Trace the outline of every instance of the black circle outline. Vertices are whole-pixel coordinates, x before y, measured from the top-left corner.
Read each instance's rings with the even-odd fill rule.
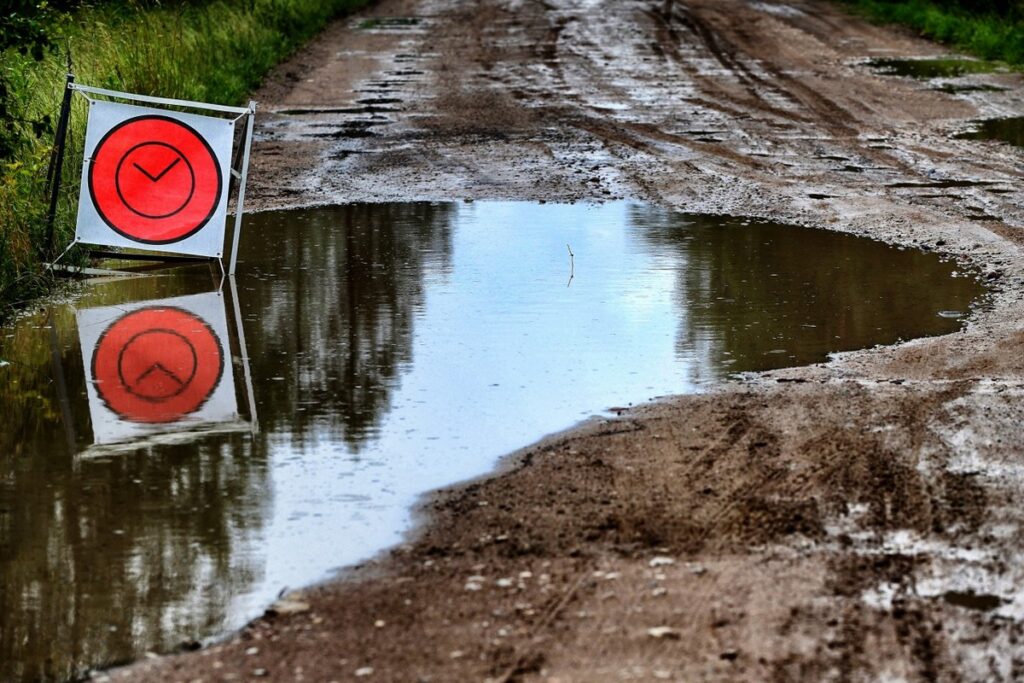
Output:
[[[94,348],[90,366],[91,377],[94,384],[97,388],[97,394],[106,407],[113,413],[126,421],[145,424],[165,424],[178,421],[183,417],[199,410],[205,405],[216,391],[223,377],[225,362],[223,349],[220,338],[207,321],[197,314],[182,308],[174,306],[149,306],[126,313],[105,328],[98,339]],[[200,323],[206,328],[216,342],[218,353],[219,365],[216,380],[204,399],[191,410],[183,414],[175,420],[161,423],[156,423],[144,420],[133,419],[123,414],[112,406],[104,395],[102,389],[102,383],[97,380],[96,367],[98,353],[109,331],[119,323],[127,318],[143,312],[152,311],[165,311],[172,310],[186,315]]]
[[[131,337],[121,349],[118,355],[117,369],[119,378],[126,391],[139,399],[153,403],[161,403],[182,394],[192,382],[199,369],[198,357],[194,346],[182,333],[166,328],[152,328],[140,332]],[[129,346],[137,339],[142,336],[156,333],[168,334],[181,339],[187,346],[192,356],[193,362],[193,369],[186,381],[182,382],[180,378],[175,377],[181,384],[181,388],[165,397],[161,398],[149,397],[133,391],[122,371],[122,359]]]
[[[119,130],[127,125],[144,120],[163,120],[182,126],[194,134],[202,143],[213,160],[217,176],[217,190],[214,201],[209,213],[196,227],[186,234],[167,240],[150,240],[137,237],[126,233],[115,225],[104,213],[96,200],[94,185],[94,163],[90,161],[88,177],[88,186],[90,198],[97,213],[104,222],[115,232],[132,241],[147,244],[168,244],[181,241],[195,234],[207,224],[219,207],[223,190],[223,175],[218,158],[207,140],[189,124],[169,116],[153,114],[148,114],[127,119],[112,127],[97,143],[92,152],[92,159],[94,159],[108,139]]]
[[[188,204],[195,192],[195,173],[190,162],[179,149],[168,143],[157,141],[141,142],[129,149],[122,157],[118,164],[114,174],[115,188],[119,197],[127,209],[140,216],[151,219],[161,219],[169,217],[181,212]],[[178,208],[168,213],[160,215],[154,215],[146,214],[134,208],[124,197],[120,187],[120,180],[121,168],[130,154],[139,148],[150,145],[165,147],[172,150],[187,165],[191,178],[191,185],[188,195]]]

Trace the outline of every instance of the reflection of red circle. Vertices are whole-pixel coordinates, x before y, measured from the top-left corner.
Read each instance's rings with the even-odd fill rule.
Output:
[[[111,410],[127,420],[151,423],[173,422],[198,409],[209,397],[218,384],[223,370],[223,356],[219,340],[207,323],[193,314],[178,308],[152,307],[129,313],[113,323],[101,335],[92,359],[92,373],[99,395]]]
[[[145,115],[121,122],[106,133],[96,146],[89,166],[88,183],[91,198],[98,213],[113,230],[134,241],[151,244],[161,244],[179,241],[197,232],[210,220],[220,201],[223,183],[220,165],[211,147],[201,135],[189,125],[167,116]]]

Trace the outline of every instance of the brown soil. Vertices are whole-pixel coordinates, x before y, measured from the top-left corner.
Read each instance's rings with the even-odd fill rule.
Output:
[[[1007,146],[949,138],[968,119],[1020,111],[1024,90],[1015,74],[971,76],[1010,90],[946,95],[915,81],[875,75],[861,63],[870,56],[939,54],[941,48],[849,17],[830,4],[694,0],[677,6],[669,22],[655,11],[661,0],[383,0],[364,16],[341,20],[273,76],[256,98],[263,103],[250,197],[261,208],[359,200],[462,199],[601,200],[624,196],[694,210],[756,215],[936,249],[975,265],[996,288],[963,333],[838,356],[826,365],[754,375],[703,395],[679,397],[588,423],[513,455],[496,475],[439,493],[423,505],[423,523],[404,546],[294,599],[310,606],[290,615],[283,605],[221,644],[190,654],[155,659],[106,674],[118,680],[604,681],[609,680],[744,681],[1004,681],[1024,679],[1024,613],[1022,547],[1024,353],[1020,154]],[[942,178],[996,181],[997,185],[947,189],[890,186]],[[359,27],[366,17],[417,17],[416,24],[388,22]]]

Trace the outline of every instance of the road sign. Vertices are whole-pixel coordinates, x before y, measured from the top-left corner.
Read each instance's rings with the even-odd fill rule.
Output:
[[[235,120],[91,99],[90,104],[76,235],[77,241],[100,245],[143,248],[174,253],[215,257],[222,257]]]
[[[87,378],[87,388],[95,442],[99,444],[115,443],[163,433],[200,430],[224,423],[236,424],[239,420],[228,340],[228,329],[222,295],[212,292],[111,307],[84,309],[77,312],[80,342]]]

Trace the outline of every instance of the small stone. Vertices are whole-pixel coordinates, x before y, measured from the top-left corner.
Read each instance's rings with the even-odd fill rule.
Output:
[[[248,656],[253,656],[258,654],[259,652],[259,648],[257,647],[251,647],[247,649],[246,648],[245,654]]]
[[[672,565],[676,562],[673,558],[665,556],[658,556],[653,558],[649,562],[649,566],[653,568],[658,567]]]
[[[659,597],[667,594],[667,589],[663,587],[658,587],[652,590],[652,596]]]
[[[252,675],[255,677],[267,677],[269,674],[268,670],[264,668],[258,668],[253,670]]]
[[[357,677],[364,677],[372,675],[374,671],[373,667],[370,667],[362,667],[356,670],[353,674]]]
[[[310,607],[309,603],[301,600],[295,599],[284,598],[273,603],[268,609],[266,613],[271,616],[280,615],[290,615],[297,614],[309,611]]]
[[[500,578],[496,580],[496,586],[503,588],[507,588],[512,587],[514,583],[511,578]]]
[[[383,628],[386,624],[387,623],[383,620],[378,619],[374,622],[374,626],[377,628]]]
[[[665,626],[660,626],[647,629],[647,635],[655,639],[678,640],[682,637],[679,631],[671,627]]]
[[[452,659],[458,659],[463,657],[465,653],[463,651],[459,650],[453,650],[455,651],[450,652],[449,657]]]
[[[470,581],[464,585],[464,590],[471,591],[478,591],[482,588],[481,584]]]

